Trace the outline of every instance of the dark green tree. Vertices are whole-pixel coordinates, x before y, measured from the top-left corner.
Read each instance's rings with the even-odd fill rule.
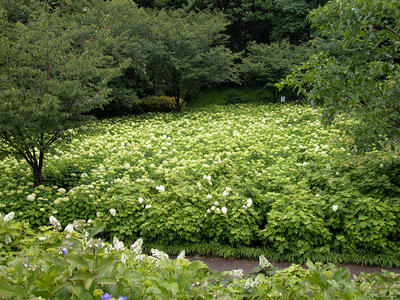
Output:
[[[348,129],[349,133],[353,134],[355,144],[359,149],[366,150],[389,143],[399,142],[400,132],[400,2],[388,0],[377,1],[371,0],[339,0],[330,2],[325,6],[310,13],[310,20],[326,37],[335,36],[335,44],[341,45],[343,51],[335,52],[340,55],[335,56],[325,51],[320,52],[298,67],[279,86],[289,86],[297,88],[299,92],[305,94],[311,103],[322,105],[324,111],[322,120],[328,123],[333,122],[337,114],[345,114],[353,117],[354,121]]]
[[[117,65],[108,57],[103,54],[102,44],[109,39],[109,30],[104,27],[93,27],[80,23],[75,17],[68,15],[60,15],[57,8],[51,13],[43,9],[34,13],[26,24],[19,22],[12,24],[3,20],[2,26],[6,26],[8,30],[1,30],[0,40],[0,149],[2,153],[25,159],[32,169],[36,186],[43,184],[42,171],[46,155],[55,141],[66,136],[68,129],[75,127],[88,118],[87,113],[94,108],[103,106],[109,101],[108,96],[111,91],[108,85],[109,81],[120,74],[122,68]]]

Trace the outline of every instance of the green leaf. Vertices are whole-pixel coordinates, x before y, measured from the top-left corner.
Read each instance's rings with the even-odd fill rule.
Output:
[[[72,293],[78,297],[78,299],[83,299],[88,300],[93,299],[92,295],[85,289],[79,286],[72,288]]]

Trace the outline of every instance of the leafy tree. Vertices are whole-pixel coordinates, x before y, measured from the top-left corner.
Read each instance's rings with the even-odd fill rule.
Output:
[[[280,87],[285,85],[297,88],[300,93],[304,93],[312,103],[319,103],[323,106],[324,112],[322,120],[328,123],[334,121],[336,115],[345,113],[353,116],[355,120],[348,129],[350,133],[354,133],[354,141],[359,150],[367,150],[375,146],[398,141],[400,134],[400,16],[400,2],[388,0],[377,1],[371,0],[339,0],[330,2],[325,6],[313,11],[310,15],[310,19],[315,27],[327,36],[336,36],[343,49],[342,55],[334,56],[324,50],[313,56],[305,63],[299,66],[281,83]]]
[[[180,108],[179,98],[187,97],[204,85],[221,83],[237,80],[233,64],[236,57],[230,50],[223,46],[225,39],[221,33],[224,29],[226,23],[222,15],[203,12],[196,13],[192,12],[188,13],[183,10],[176,10],[172,11],[162,10],[157,13],[152,29],[151,47],[149,49],[149,62],[147,70],[155,86],[159,86],[158,82],[163,81],[166,86],[165,92],[175,97],[178,109]]]
[[[77,18],[67,15],[60,16],[56,8],[52,14],[43,9],[35,12],[30,21],[25,24],[19,22],[12,24],[3,22],[3,26],[7,26],[7,31],[2,31],[0,45],[0,150],[4,153],[24,158],[33,170],[34,182],[36,186],[43,183],[42,172],[45,157],[55,141],[66,136],[67,130],[78,125],[82,121],[88,118],[87,114],[92,108],[100,107],[108,102],[108,96],[111,91],[108,86],[108,82],[120,73],[120,67],[103,54],[102,43],[110,37],[106,28],[93,27],[77,22]]]
[[[278,82],[282,78],[289,74],[294,66],[307,60],[312,53],[312,48],[306,45],[301,45],[297,46],[289,43],[287,40],[282,40],[284,41],[268,44],[258,44],[254,42],[250,43],[247,48],[240,67],[240,74],[242,83],[249,85],[258,86],[267,84],[270,85]]]

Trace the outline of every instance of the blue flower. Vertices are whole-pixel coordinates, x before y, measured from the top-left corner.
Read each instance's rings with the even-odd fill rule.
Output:
[[[62,252],[64,255],[68,254],[68,249],[66,248],[62,248]]]
[[[126,296],[119,296],[118,299],[122,300],[126,300],[129,298]]]
[[[113,295],[106,293],[102,296],[101,295],[101,300],[107,300],[113,297],[111,296]]]
[[[72,246],[75,244],[72,242],[68,243]]]

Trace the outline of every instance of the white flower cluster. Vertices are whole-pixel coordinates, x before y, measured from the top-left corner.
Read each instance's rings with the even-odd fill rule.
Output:
[[[109,210],[109,211],[112,216],[115,216],[116,214],[116,210],[112,208]]]
[[[260,256],[259,257],[259,264],[262,268],[266,268],[267,269],[273,267],[273,265],[262,255]]]
[[[116,237],[114,237],[113,240],[113,245],[115,249],[119,251],[123,251],[125,248],[123,242],[121,241]]]
[[[255,288],[262,283],[262,281],[258,275],[255,279],[251,278],[248,278],[245,283],[244,286],[245,289],[248,289]]]
[[[186,250],[182,250],[177,257],[179,259],[185,259],[186,252],[184,251]]]
[[[222,196],[226,197],[229,196],[229,195],[232,190],[230,187],[226,187],[222,194]]]
[[[8,213],[7,215],[5,215],[3,220],[5,221],[3,222],[7,222],[10,221],[14,218],[15,214],[14,212],[12,212]]]
[[[130,249],[133,253],[140,254],[142,253],[142,248],[143,242],[142,238],[140,238],[136,241],[130,246]]]
[[[241,206],[245,209],[247,209],[251,207],[253,203],[253,200],[250,198],[248,198],[245,205]]]
[[[53,225],[54,230],[56,231],[60,231],[62,229],[61,226],[60,222],[53,216],[50,216],[49,221],[51,225]]]
[[[151,251],[153,258],[161,260],[169,259],[169,258],[168,254],[164,252],[157,249],[151,249]]]
[[[232,270],[227,273],[228,275],[241,278],[243,277],[243,269],[234,269],[236,270]]]
[[[165,192],[165,187],[162,185],[158,185],[160,186],[156,186],[156,189],[161,193]]]
[[[208,215],[210,213],[213,211],[218,212],[216,213],[222,212],[223,214],[227,214],[228,209],[224,206],[222,208],[216,207],[220,204],[219,203],[218,201],[215,201],[213,206],[211,206],[209,210],[208,208],[207,211]],[[205,214],[205,218],[206,216],[207,214]]]
[[[208,175],[204,175],[203,178],[204,179],[208,181],[209,185],[212,185],[211,179],[211,175],[207,176]]]

